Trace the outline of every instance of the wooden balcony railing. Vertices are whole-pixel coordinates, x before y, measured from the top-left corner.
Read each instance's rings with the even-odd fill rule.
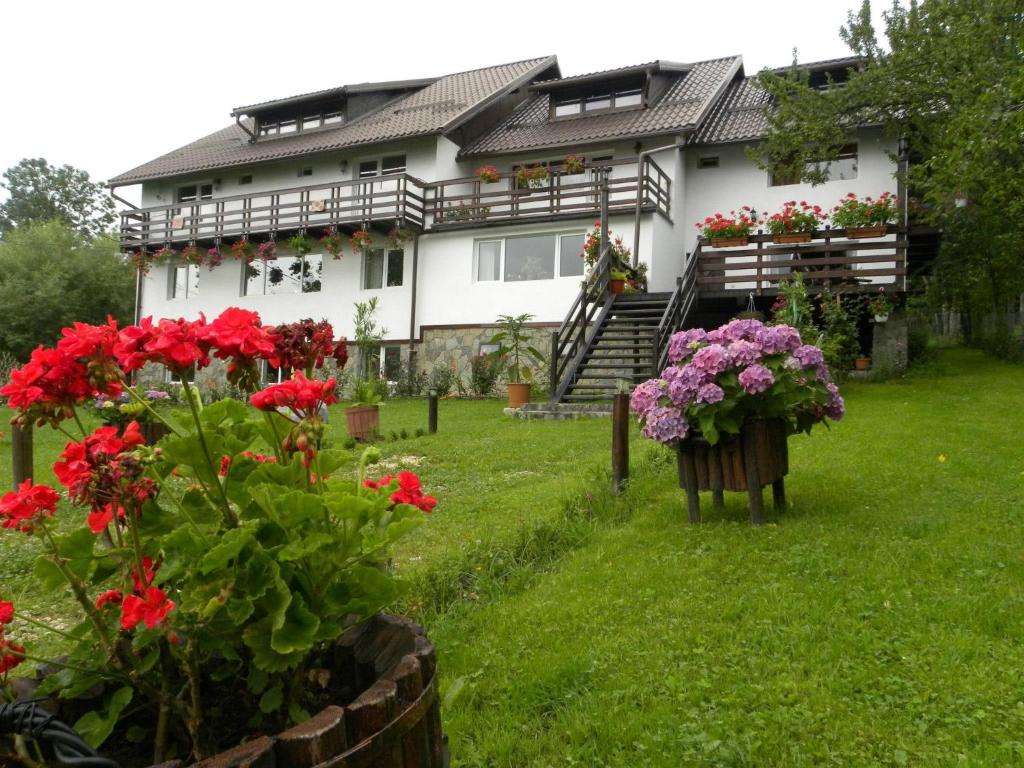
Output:
[[[606,174],[609,185],[609,212],[633,211],[639,198],[642,210],[659,212],[666,217],[670,216],[671,178],[648,156],[639,169],[636,158],[587,164],[581,172],[570,174],[560,167],[550,167],[548,178],[531,188],[516,188],[515,172],[500,173],[497,182],[485,183],[475,176],[441,181],[430,185],[427,209],[433,228],[475,227],[486,224],[519,222],[525,220],[598,214],[601,180]]]
[[[121,214],[121,245],[125,250],[169,243],[276,234],[280,232],[344,225],[359,226],[375,222],[400,222],[405,226],[424,227],[424,182],[406,174],[394,174],[355,181],[300,187],[130,210]]]
[[[751,293],[757,294],[774,293],[781,282],[800,272],[809,287],[829,287],[845,290],[871,289],[881,285],[894,286],[899,290],[905,289],[907,240],[905,230],[889,226],[885,237],[866,239],[847,238],[845,230],[821,230],[813,233],[811,242],[796,244],[774,244],[771,235],[760,233],[749,237],[748,245],[731,248],[713,248],[708,240],[701,239],[693,255],[697,263],[697,284],[702,296],[718,294]]]

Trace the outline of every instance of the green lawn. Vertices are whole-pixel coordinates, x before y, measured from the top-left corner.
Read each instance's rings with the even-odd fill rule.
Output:
[[[748,525],[743,496],[729,494],[724,512],[705,509],[705,525],[688,526],[671,453],[633,436],[633,485],[617,500],[608,494],[609,422],[519,422],[504,418],[498,401],[442,401],[438,435],[383,442],[384,471],[412,468],[442,501],[427,524],[416,531],[396,555],[396,566],[411,579],[404,607],[424,622],[439,649],[445,699],[444,714],[455,766],[954,766],[1024,765],[1024,571],[1020,532],[1024,516],[1024,370],[972,352],[954,349],[902,381],[845,386],[849,414],[841,425],[791,440],[790,508],[759,530]],[[23,536],[0,535],[1,595],[18,594],[29,609],[56,619],[63,607],[33,603]],[[426,427],[425,401],[392,401],[381,412],[384,433]],[[62,443],[44,430],[38,436],[39,467],[47,467]],[[330,429],[337,440],[343,435],[343,415],[336,407]],[[0,442],[0,461],[9,467],[9,447]]]

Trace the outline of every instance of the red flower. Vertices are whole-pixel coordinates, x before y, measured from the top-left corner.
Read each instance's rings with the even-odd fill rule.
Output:
[[[0,636],[0,675],[3,675],[15,668],[24,660],[24,655],[25,651],[24,647],[15,645]]]
[[[154,565],[152,559],[148,556],[144,556],[142,562],[144,574],[141,578],[137,566],[133,571],[132,575],[134,591],[140,594],[147,588],[152,586],[159,565]],[[144,577],[145,583],[142,582]]]
[[[386,475],[376,482],[370,479],[364,480],[364,486],[370,489],[377,490],[387,489],[394,481],[398,480],[398,489],[390,494],[389,499],[396,504],[406,504],[417,507],[422,511],[428,513],[437,505],[436,497],[423,495],[419,478],[414,473],[403,471],[396,476]]]
[[[347,342],[344,336],[335,341],[332,325],[325,320],[316,322],[309,318],[292,323],[278,326],[273,330],[277,347],[274,353],[280,365],[298,371],[306,372],[313,368],[322,368],[327,357],[333,358],[340,369],[347,363]]]
[[[88,515],[87,522],[90,529],[94,534],[99,534],[106,528],[108,524],[114,520],[115,512],[118,520],[123,519],[125,515],[124,507],[110,503],[101,507],[92,509]]]
[[[200,369],[209,365],[209,352],[211,344],[205,336],[206,321],[200,314],[200,319],[195,321],[161,319],[155,327],[151,318],[143,318],[137,326],[130,326],[122,330],[113,351],[124,371],[138,370],[147,362],[156,362],[181,375],[195,367]]]
[[[90,384],[86,368],[65,352],[40,346],[32,352],[28,364],[11,372],[9,383],[0,389],[0,395],[7,397],[9,406],[20,411],[22,424],[34,419],[39,422],[48,421],[55,425],[73,415],[73,407],[96,392],[96,388]]]
[[[175,603],[168,599],[164,591],[156,587],[148,587],[142,597],[133,594],[125,597],[122,604],[121,627],[126,630],[130,630],[143,621],[148,629],[153,629],[165,621],[168,614],[174,607]]]
[[[296,372],[293,378],[282,383],[270,386],[249,398],[253,406],[260,410],[273,411],[279,408],[289,409],[301,419],[317,415],[321,405],[327,405],[336,402],[335,390],[336,382],[333,377],[324,382],[307,379],[303,374]]]
[[[51,487],[43,485],[33,485],[31,479],[27,479],[18,486],[17,492],[8,492],[0,500],[0,516],[3,520],[2,527],[15,529],[28,533],[34,531],[34,523],[42,517],[52,517],[60,497]]]
[[[276,354],[277,334],[261,324],[258,313],[231,306],[203,329],[203,336],[213,347],[215,356],[220,359],[230,360],[228,379],[235,384],[245,383],[253,385],[247,389],[255,389],[260,378],[255,361],[261,359],[269,360],[275,367],[280,364]]]
[[[98,610],[109,604],[116,604],[120,605],[122,603],[123,597],[121,590],[117,589],[111,589],[101,594],[97,597],[95,605]]]
[[[0,625],[9,623],[13,620],[14,612],[14,606],[12,602],[0,600]]]

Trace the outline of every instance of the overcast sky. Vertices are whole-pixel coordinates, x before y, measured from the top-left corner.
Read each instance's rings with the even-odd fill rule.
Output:
[[[604,2],[565,0],[515,0],[511,2],[446,2],[292,0],[287,2],[217,0],[129,1],[7,0],[0,5],[0,25],[6,30],[0,52],[4,104],[0,130],[0,170],[26,157],[43,157],[54,164],[72,164],[102,181],[229,124],[232,107],[350,83],[431,76],[556,53],[564,76],[661,59],[686,62],[741,53],[747,72],[788,64],[795,46],[802,62],[848,55],[837,32],[858,0],[823,0],[786,2],[784,13],[772,0],[734,0],[696,3]]]

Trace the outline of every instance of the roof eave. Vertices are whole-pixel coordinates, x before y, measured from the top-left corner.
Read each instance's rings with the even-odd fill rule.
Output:
[[[342,86],[330,89],[247,105],[235,108],[230,112],[230,117],[248,116],[255,112],[287,106],[312,99],[321,99],[339,96],[377,91],[401,90],[426,87],[436,82],[440,77],[387,81],[377,83],[369,82]]]

